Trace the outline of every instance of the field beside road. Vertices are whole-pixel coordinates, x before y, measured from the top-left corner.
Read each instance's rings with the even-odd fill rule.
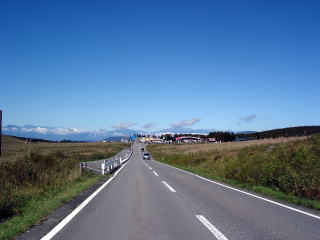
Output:
[[[287,138],[275,138],[256,140],[249,141],[233,142],[223,142],[196,144],[173,144],[169,145],[157,144],[159,145],[152,144],[152,149],[156,149],[158,152],[171,154],[172,153],[179,153],[184,154],[204,152],[208,152],[217,151],[227,153],[233,152],[237,152],[241,149],[252,146],[265,145],[281,144],[303,140],[307,139],[307,137],[291,137]]]
[[[316,208],[320,210],[320,135],[315,135],[310,137],[284,138],[270,139],[242,142],[199,144],[174,144],[170,145],[158,144],[152,144],[148,145],[148,149],[156,160],[178,167],[203,176],[209,178],[215,179],[255,191],[294,203]]]
[[[129,144],[121,143],[54,143],[50,142],[30,143],[8,136],[3,136],[3,154],[0,159],[0,239],[10,239],[37,223],[44,217],[60,205],[74,197],[82,191],[91,186],[102,178],[92,174],[80,172],[79,161],[85,161],[96,160],[110,157],[122,150],[129,147]]]
[[[45,142],[28,142],[9,136],[2,135],[2,140],[3,143],[2,150],[1,162],[6,161],[15,161],[20,159],[26,155],[24,154],[32,153],[36,152],[42,154],[49,154],[54,153],[58,151],[69,157],[74,157],[81,161],[90,161],[99,159],[108,158],[114,155],[123,149],[130,145],[127,143],[113,143],[91,142],[67,143]]]

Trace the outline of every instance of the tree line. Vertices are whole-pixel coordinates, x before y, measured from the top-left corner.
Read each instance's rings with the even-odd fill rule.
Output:
[[[278,129],[250,133],[244,134],[237,134],[237,137],[250,137],[256,139],[272,138],[285,137],[305,136],[311,135],[316,133],[320,133],[320,126],[302,126],[298,127],[293,127]]]
[[[226,142],[251,140],[258,139],[272,138],[285,137],[306,136],[311,135],[316,133],[320,133],[320,126],[301,126],[297,127],[293,127],[277,129],[270,130],[257,132],[239,133],[235,133],[231,131],[217,131],[211,132],[207,135],[203,134],[173,134],[175,135],[168,134],[164,134],[160,136],[160,138],[169,141],[175,141],[176,138],[180,136],[189,136],[198,137],[204,139],[211,138],[215,138],[216,141]],[[146,137],[146,135],[136,133],[135,136],[140,137]],[[151,135],[147,135],[148,138]],[[152,136],[155,137],[155,135]]]
[[[263,139],[268,138],[289,137],[306,136],[311,135],[316,133],[320,133],[320,126],[301,126],[297,127],[293,127],[277,129],[270,130],[257,132],[242,133],[224,132],[220,131],[216,132],[210,132],[208,136],[208,137],[212,138],[216,138],[217,141],[221,141],[225,142],[232,141],[242,141],[246,140]]]

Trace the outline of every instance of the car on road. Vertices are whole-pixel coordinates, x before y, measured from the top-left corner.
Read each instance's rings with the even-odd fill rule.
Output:
[[[140,152],[144,152],[145,151],[144,148],[139,149],[142,151]]]
[[[148,160],[152,159],[151,158],[150,154],[146,152],[145,152],[143,156],[143,159]]]

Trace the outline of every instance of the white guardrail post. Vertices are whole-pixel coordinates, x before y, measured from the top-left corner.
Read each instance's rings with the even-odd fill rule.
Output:
[[[105,161],[101,164],[102,174],[103,176],[105,173]]]

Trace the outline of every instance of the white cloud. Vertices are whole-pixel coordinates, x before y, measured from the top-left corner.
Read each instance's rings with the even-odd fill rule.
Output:
[[[15,131],[26,132],[36,132],[35,129],[36,128],[27,128],[23,127]]]
[[[253,121],[257,118],[257,115],[255,114],[250,114],[252,115],[243,116],[245,117],[240,117],[238,123],[240,125],[243,123],[249,123]]]
[[[130,122],[121,122],[123,123],[118,123],[111,126],[113,129],[127,129],[131,127],[132,126],[136,125],[136,123]]]
[[[74,134],[89,133],[103,133],[107,131],[105,130],[88,130],[84,129],[68,128],[61,128],[43,127],[39,127],[34,126],[30,127],[5,127],[4,130],[7,131],[11,131],[25,133],[30,133],[47,134],[66,135]]]
[[[124,136],[124,134],[120,132],[113,132],[113,136]]]
[[[193,125],[199,122],[200,121],[202,120],[199,118],[194,118],[190,120],[188,120],[178,121],[171,124],[171,127],[176,128],[180,128]]]
[[[32,130],[38,133],[45,134],[49,132],[50,130],[51,129],[41,127],[37,127],[33,129],[29,129]]]
[[[145,129],[149,129],[154,127],[156,125],[154,124],[150,122],[151,123],[147,123],[143,125],[144,130]]]

